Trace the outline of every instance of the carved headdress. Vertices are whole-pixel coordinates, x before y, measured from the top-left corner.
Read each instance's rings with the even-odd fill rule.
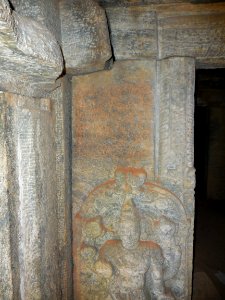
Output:
[[[128,223],[130,224],[132,223],[139,228],[139,222],[140,224],[139,215],[137,209],[134,202],[133,201],[130,197],[126,197],[122,206],[121,210],[120,219],[120,223],[124,224]]]

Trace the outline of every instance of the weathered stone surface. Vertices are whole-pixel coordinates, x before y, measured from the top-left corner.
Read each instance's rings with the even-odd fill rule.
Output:
[[[146,180],[146,170],[128,167],[116,169],[114,177],[98,186],[90,193],[74,220],[74,258],[76,262],[75,269],[75,278],[77,299],[92,299],[91,290],[98,299],[121,299],[125,296],[136,299],[176,299],[184,299],[182,295],[176,295],[183,279],[177,276],[181,267],[183,244],[187,235],[187,223],[184,209],[178,198],[167,190],[156,184]],[[170,289],[170,293],[166,293],[165,285]]]
[[[8,171],[7,170],[7,164],[6,141],[6,134],[5,130],[6,112],[6,105],[3,94],[1,92],[0,97],[0,229],[0,290],[0,299],[13,299],[13,294],[12,271],[11,256],[10,233],[10,221],[9,200],[7,191],[8,187],[7,178]]]
[[[50,32],[54,35],[58,42],[60,43],[61,39],[61,30],[60,26],[59,9],[59,1],[57,0],[34,0],[36,1],[30,0],[10,0],[16,12],[22,16],[30,17],[46,26]]]
[[[131,7],[122,7],[108,8],[106,10],[110,28],[110,36],[115,58],[118,59],[127,59],[144,58],[148,57],[150,58],[157,57],[157,37],[156,16],[155,12],[150,5],[150,7],[136,6]]]
[[[35,21],[12,12],[7,1],[5,0],[1,0],[0,5],[0,60],[1,64],[0,79],[0,85],[1,89],[15,93],[37,97],[44,96],[57,86],[56,81],[57,77],[61,74],[63,66],[63,61],[60,48],[54,36],[49,32],[45,26]]]
[[[54,142],[54,119],[51,107],[51,101],[47,99],[42,99],[39,101],[33,98],[28,98],[8,93],[4,95],[6,104],[5,122],[6,148],[8,161],[7,166],[8,168],[7,173],[11,237],[11,254],[13,273],[13,299],[60,299],[60,289],[58,243],[56,187],[55,157]]]
[[[117,166],[125,166],[144,167],[151,179],[154,175],[154,159],[153,132],[154,128],[153,119],[153,105],[155,74],[155,67],[156,63],[151,61],[126,61],[122,62],[116,62],[112,70],[81,76],[73,77],[73,112],[72,116],[73,128],[73,206],[74,212],[78,211],[83,201],[94,187],[112,176]]]
[[[177,3],[186,3],[184,2],[190,3],[190,1],[188,0],[99,0],[99,3],[104,7],[108,7],[129,6],[141,5],[152,4],[160,4]]]
[[[198,67],[214,67],[218,66],[221,67],[225,65],[224,61],[225,55],[225,4],[190,5],[186,4],[180,5],[163,6],[157,13],[158,21],[158,44],[159,58],[163,58],[173,56],[183,56],[194,57],[196,58]]]
[[[157,67],[157,76],[158,80],[157,84],[158,100],[156,104],[156,144],[157,146],[155,160],[159,181],[170,190],[174,192],[179,198],[183,204],[189,221],[189,230],[188,239],[184,241],[183,249],[182,266],[180,270],[179,278],[185,282],[183,293],[189,299],[191,296],[192,270],[193,240],[194,200],[195,174],[194,165],[193,142],[194,116],[194,95],[195,73],[195,61],[191,58],[170,58],[158,62]]]
[[[144,299],[166,297],[166,299],[186,299],[188,295],[187,269],[188,265],[186,247],[191,222],[187,220],[186,203],[190,204],[193,213],[193,185],[187,186],[193,178],[191,132],[193,123],[189,116],[192,107],[187,102],[187,123],[185,128],[181,127],[182,135],[187,135],[183,145],[185,149],[182,158],[187,154],[187,167],[190,174],[186,172],[180,185],[173,184],[173,178],[164,181],[163,175],[156,170],[163,160],[165,152],[169,158],[173,153],[168,144],[161,141],[163,137],[156,134],[164,121],[158,118],[163,109],[162,104],[168,105],[165,97],[167,85],[163,80],[164,69],[160,69],[163,62],[156,68],[156,61],[126,61],[115,63],[112,70],[73,78],[73,242],[73,257],[75,262],[74,287],[77,299],[92,299],[92,293],[100,299],[109,299],[135,296],[135,299]],[[183,60],[186,64],[178,75],[178,82],[186,67],[191,62],[191,71],[194,59],[177,59],[178,67],[182,66]],[[183,169],[183,161],[178,160],[178,170]],[[176,145],[175,150],[180,159],[180,148]],[[164,96],[165,103],[159,101],[160,95]],[[183,91],[178,87],[177,95]],[[155,90],[160,88],[160,94]],[[176,102],[179,111],[180,104]]]
[[[72,210],[71,189],[72,191],[71,182],[71,128],[71,83],[66,76],[61,81],[61,87],[57,89],[52,93],[51,97],[53,100],[53,104],[55,119],[55,135],[56,157],[56,185],[57,191],[58,213],[58,224],[59,248],[61,280],[61,300],[69,300],[73,298],[72,293],[72,251],[71,247],[72,241],[72,227],[71,222]]]
[[[112,56],[106,17],[103,9],[95,1],[89,0],[80,0],[76,1],[70,0],[61,0],[60,3],[61,31],[62,29],[62,47],[66,65],[66,71],[73,74],[88,73],[104,69],[106,63]]]

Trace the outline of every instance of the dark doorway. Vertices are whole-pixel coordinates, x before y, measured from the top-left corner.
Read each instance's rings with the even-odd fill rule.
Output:
[[[194,272],[193,295],[193,300],[221,299],[225,299],[225,69],[197,70],[196,74],[195,113],[195,157],[196,179],[196,188],[195,193],[196,197],[195,216],[194,262]]]

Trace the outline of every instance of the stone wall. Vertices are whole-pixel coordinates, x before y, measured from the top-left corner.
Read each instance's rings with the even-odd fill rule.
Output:
[[[225,66],[224,38],[225,5],[221,3],[196,5],[180,1],[82,1],[62,0],[58,1],[0,0],[0,87],[2,91],[0,98],[1,195],[0,212],[0,298],[29,300],[36,299],[109,299],[134,295],[135,299],[161,298],[172,299],[191,299],[192,254],[194,211],[193,119],[194,67],[210,67]]]

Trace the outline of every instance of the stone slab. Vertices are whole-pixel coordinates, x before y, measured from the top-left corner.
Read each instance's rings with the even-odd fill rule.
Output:
[[[189,291],[188,265],[186,248],[190,225],[182,195],[172,184],[167,186],[163,178],[155,177],[157,167],[161,160],[155,161],[158,149],[161,157],[168,151],[167,159],[173,153],[169,143],[173,138],[173,132],[166,136],[166,143],[162,143],[162,139],[156,137],[157,125],[166,122],[159,117],[165,104],[165,111],[169,114],[166,84],[158,79],[173,63],[181,67],[181,75],[187,65],[191,62],[191,73],[194,59],[187,60],[178,59],[160,69],[156,61],[146,60],[132,60],[116,62],[111,70],[82,76],[73,77],[73,110],[72,114],[73,130],[72,174],[73,184],[73,238],[74,284],[75,297],[82,300],[92,299],[92,293],[100,300],[135,296],[134,299],[147,299],[156,297],[166,299],[187,299]],[[185,137],[185,132],[190,130],[192,123],[188,115],[191,105],[187,102],[188,126],[181,126],[181,135]],[[179,171],[184,169],[180,159],[181,153],[176,140],[175,152],[178,156]],[[190,141],[188,137],[183,143],[187,148],[185,155],[190,149]],[[155,248],[158,258],[155,265],[149,268],[155,257]],[[176,102],[174,109],[180,111],[180,104]],[[134,248],[128,246],[134,239],[136,243]],[[178,188],[183,191],[183,180]],[[159,253],[163,253],[165,260],[161,259]],[[192,185],[187,192],[193,192]],[[179,88],[174,93],[182,93]],[[160,103],[160,95],[165,97]],[[116,290],[111,288],[116,282]],[[158,94],[159,85],[162,93]],[[192,162],[189,154],[188,163]]]
[[[124,62],[116,62],[111,71],[105,71],[88,75],[73,77],[73,112],[72,117],[73,127],[73,205],[74,213],[78,210],[84,199],[92,188],[111,177],[118,166],[124,166],[145,167],[151,179],[154,175],[154,147],[153,143],[154,135],[154,128],[153,117],[155,70],[155,62],[149,61],[128,61]]]
[[[90,0],[80,0],[76,1],[70,0],[61,0],[60,5],[61,28],[62,34],[62,48],[65,60],[67,73],[76,74],[88,73],[104,69],[106,63],[112,56],[107,23],[104,9],[97,4],[97,2]]]
[[[150,5],[150,7],[136,6],[131,7],[112,7],[106,8],[106,10],[110,28],[110,33],[111,41],[115,58],[119,60],[126,59],[148,58],[152,58],[157,57],[157,34],[156,17],[155,12]]]

